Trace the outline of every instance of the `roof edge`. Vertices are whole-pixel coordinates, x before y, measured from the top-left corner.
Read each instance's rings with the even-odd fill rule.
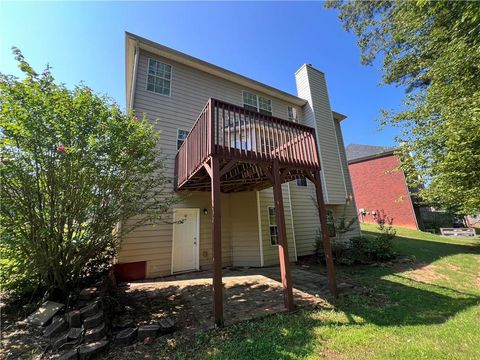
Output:
[[[395,154],[396,149],[392,149],[383,152],[367,156],[351,159],[347,161],[349,163],[347,164],[352,164],[366,161],[379,158],[390,156]]]
[[[129,32],[125,32],[127,48],[126,51],[128,57],[128,47],[129,39],[138,42],[139,48],[167,58],[186,65],[239,84],[281,99],[299,106],[306,105],[306,100],[255,80],[218,66],[179,51],[160,44],[137,35]],[[130,70],[126,67],[127,82],[128,76]],[[127,96],[129,91],[127,87]]]

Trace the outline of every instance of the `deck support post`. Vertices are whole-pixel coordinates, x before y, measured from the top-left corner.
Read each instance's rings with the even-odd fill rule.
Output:
[[[213,253],[213,309],[215,325],[221,328],[224,324],[223,311],[223,291],[222,274],[221,223],[221,211],[220,198],[221,194],[220,187],[220,165],[218,156],[213,156],[211,159],[211,186],[212,208],[212,231]]]
[[[274,201],[278,234],[278,248],[282,283],[284,291],[284,300],[285,306],[288,311],[294,311],[294,306],[291,275],[289,265],[288,245],[287,241],[282,190],[281,186],[279,162],[278,159],[274,159],[272,173]]]
[[[211,175],[212,197],[212,232],[213,254],[213,316],[215,320],[215,325],[220,327],[223,326],[223,294],[222,271],[222,232],[220,198],[220,164],[218,156],[212,156],[211,161]]]
[[[330,238],[328,234],[327,215],[326,207],[324,202],[320,171],[314,171],[314,182],[316,190],[316,197],[321,228],[322,237],[323,241],[323,245],[326,262],[327,270],[328,282],[331,294],[335,297],[337,297],[337,287],[336,283],[334,263],[333,264],[332,248]]]

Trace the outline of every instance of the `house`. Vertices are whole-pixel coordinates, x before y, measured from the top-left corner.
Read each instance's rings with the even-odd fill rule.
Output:
[[[151,120],[158,119],[157,127],[161,132],[160,146],[166,156],[166,168],[172,179],[172,190],[177,192],[181,200],[173,211],[172,220],[136,229],[123,238],[117,261],[125,273],[148,278],[184,272],[207,269],[214,269],[215,318],[221,324],[221,268],[226,266],[261,267],[280,264],[287,308],[291,308],[291,284],[288,266],[300,257],[315,254],[317,234],[321,228],[328,229],[328,222],[346,212],[348,217],[357,215],[353,201],[344,206],[346,198],[352,191],[340,126],[345,116],[332,111],[324,74],[310,65],[302,65],[295,74],[298,95],[293,95],[132,34],[126,33],[126,84],[127,106],[138,114],[146,113]],[[330,289],[336,292],[328,232],[322,232],[329,273]],[[360,235],[358,224],[350,235]]]
[[[412,196],[403,171],[399,169],[400,161],[393,148],[356,144],[349,144],[346,149],[349,170],[353,186],[353,191],[357,208],[361,221],[368,223],[375,223],[374,213],[382,210],[390,217],[394,218],[394,225],[415,229],[423,228],[419,205]]]

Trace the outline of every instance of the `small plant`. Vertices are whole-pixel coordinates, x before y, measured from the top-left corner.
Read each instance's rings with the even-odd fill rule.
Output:
[[[374,215],[374,219],[377,224],[377,228],[385,237],[393,239],[396,235],[396,231],[393,226],[393,218],[388,216],[387,215],[383,209],[379,212],[378,209]]]

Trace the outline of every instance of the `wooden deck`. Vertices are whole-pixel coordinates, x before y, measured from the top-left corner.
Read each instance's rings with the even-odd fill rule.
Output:
[[[321,229],[327,229],[327,219],[321,184],[319,156],[314,129],[303,125],[245,109],[216,99],[209,99],[178,152],[176,157],[175,180],[175,190],[210,191],[212,200],[213,285],[213,311],[216,326],[224,325],[223,310],[222,256],[221,207],[221,193],[258,190],[273,187],[276,219],[278,231],[278,250],[285,308],[291,312],[294,308],[293,297],[281,184],[302,176],[311,180],[315,186]],[[327,267],[330,291],[334,296],[337,292],[330,239],[327,231],[323,231],[322,236]]]
[[[282,178],[282,182],[290,181],[303,175],[304,171],[311,172],[320,168],[316,146],[315,129],[303,125],[245,109],[231,104],[214,99],[210,99],[199,116],[177,154],[176,161],[176,190],[210,191],[210,177],[204,165],[213,157],[218,156],[221,170],[220,175],[221,192],[229,192],[259,190],[271,187],[271,180],[265,170],[265,166],[271,166],[274,159],[278,160],[280,168],[287,170]]]

